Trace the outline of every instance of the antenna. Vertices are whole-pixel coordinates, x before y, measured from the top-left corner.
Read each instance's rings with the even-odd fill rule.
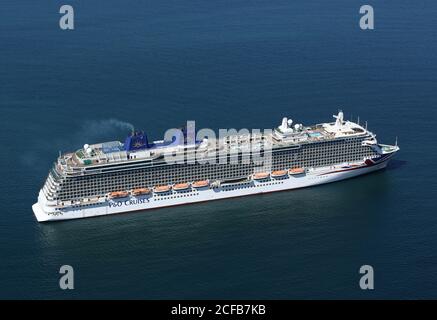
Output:
[[[395,146],[398,146],[398,137],[396,136],[395,142]]]
[[[367,131],[367,121],[365,121],[365,128]]]
[[[359,115],[357,118],[357,123],[359,126],[360,120]]]

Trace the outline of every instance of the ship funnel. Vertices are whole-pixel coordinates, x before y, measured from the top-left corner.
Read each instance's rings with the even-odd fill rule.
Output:
[[[126,138],[124,146],[126,151],[131,151],[135,150],[146,149],[149,147],[148,142],[147,135],[142,131],[137,131],[139,130],[132,132],[132,135],[131,135]]]

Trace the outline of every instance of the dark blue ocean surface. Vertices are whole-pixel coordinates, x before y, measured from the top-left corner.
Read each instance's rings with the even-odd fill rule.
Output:
[[[375,10],[375,31],[362,31],[358,26],[360,6],[368,2],[348,0],[318,1],[167,0],[141,1],[65,1],[75,7],[75,31],[61,31],[58,24],[61,1],[0,1],[0,147],[0,298],[364,298],[437,298],[436,132],[437,84],[437,1],[370,1]],[[198,128],[272,128],[286,115],[306,124],[328,121],[341,107],[348,118],[366,120],[381,143],[394,143],[397,135],[401,151],[387,170],[342,182],[295,191],[106,217],[38,225],[30,209],[59,151],[72,151],[88,143],[124,138],[128,131],[113,120],[128,122],[147,131],[152,139],[161,139],[165,130],[195,119]],[[60,265],[71,264],[75,270],[75,290],[62,292],[58,285]],[[368,263],[375,269],[375,291],[359,290],[359,268]]]

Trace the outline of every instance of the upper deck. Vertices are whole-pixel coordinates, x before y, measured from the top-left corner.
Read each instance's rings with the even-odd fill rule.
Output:
[[[228,135],[219,139],[212,138],[199,141],[187,139],[186,132],[176,136],[172,141],[156,141],[149,143],[145,134],[138,131],[131,134],[124,143],[117,141],[88,145],[72,153],[66,153],[58,158],[57,167],[58,171],[69,174],[80,174],[87,169],[105,167],[111,164],[124,164],[156,160],[163,157],[167,154],[173,154],[179,152],[200,154],[205,157],[218,152],[247,152],[258,148],[262,149],[268,146],[273,149],[277,148],[292,147],[312,143],[345,138],[370,134],[374,139],[374,135],[358,124],[343,119],[343,113],[339,111],[335,122],[318,124],[310,126],[304,126],[300,124],[295,124],[287,118],[283,118],[281,125],[269,132],[260,133]]]
[[[294,127],[291,119],[283,118],[281,125],[275,128],[272,136],[276,143],[277,144],[296,144],[309,143],[355,136],[366,134],[369,132],[364,128],[358,124],[350,121],[345,121],[343,118],[343,113],[340,111],[338,115],[332,116],[337,119],[335,122],[318,124],[305,127],[301,124],[295,124]]]

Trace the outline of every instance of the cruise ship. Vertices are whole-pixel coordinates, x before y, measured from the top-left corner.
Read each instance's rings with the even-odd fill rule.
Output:
[[[239,133],[217,138],[190,139],[188,129],[181,130],[182,134],[169,141],[148,141],[147,135],[141,131],[132,131],[124,142],[116,141],[87,145],[74,152],[61,154],[53,165],[32,209],[38,222],[55,221],[91,217],[151,209],[288,190],[333,182],[372,172],[386,167],[389,161],[399,149],[397,142],[393,145],[379,144],[374,133],[357,122],[346,120],[341,110],[331,122],[305,126],[284,117],[277,128],[256,132]]]

